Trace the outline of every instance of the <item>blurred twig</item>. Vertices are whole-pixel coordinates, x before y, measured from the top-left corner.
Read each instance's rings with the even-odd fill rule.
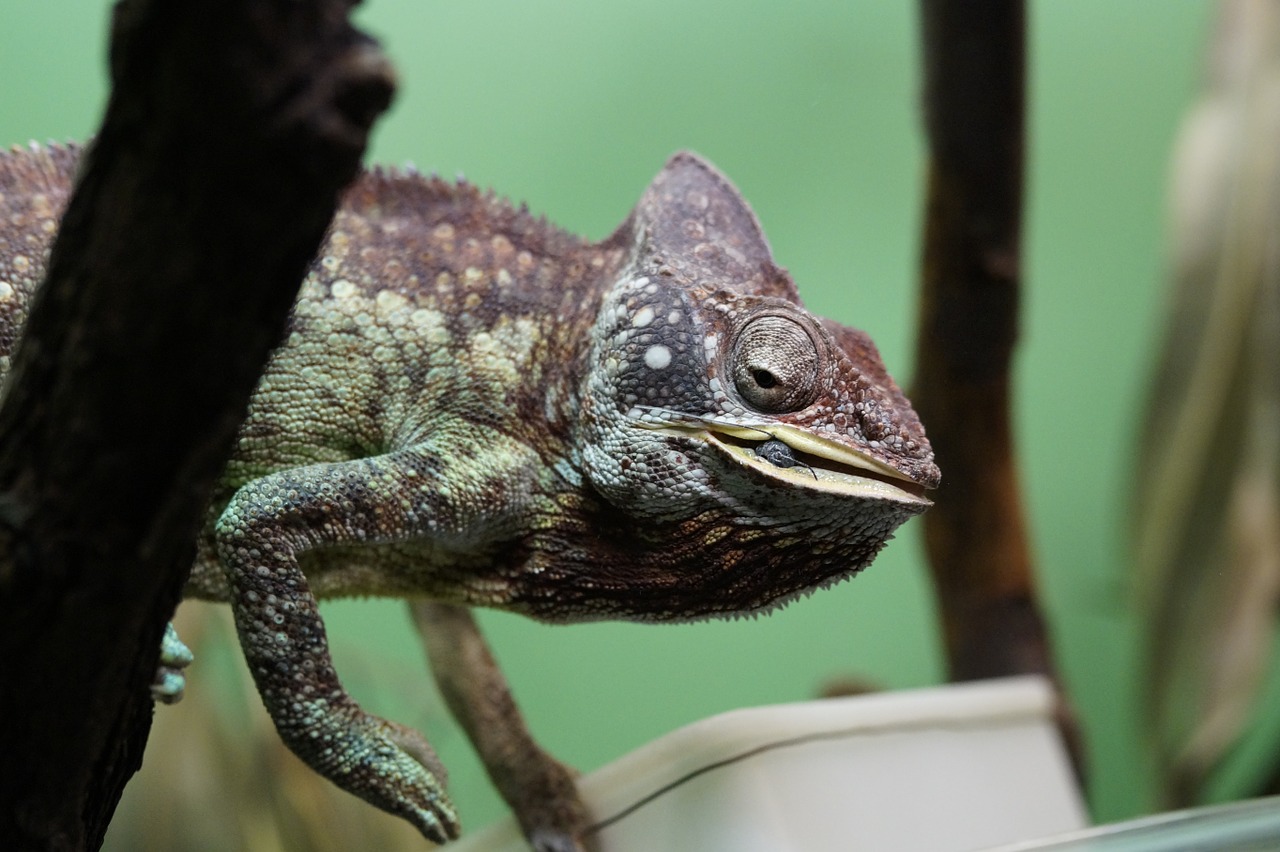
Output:
[[[917,368],[913,398],[934,447],[944,477],[933,507],[924,517],[926,541],[942,620],[950,678],[964,680],[1022,673],[1055,673],[1046,632],[1036,601],[1030,553],[1023,518],[1010,425],[1010,363],[1018,328],[1024,128],[1025,9],[1022,0],[922,0],[925,82],[924,105],[930,157]],[[1064,703],[1063,721],[1069,738],[1075,742],[1075,725]]]

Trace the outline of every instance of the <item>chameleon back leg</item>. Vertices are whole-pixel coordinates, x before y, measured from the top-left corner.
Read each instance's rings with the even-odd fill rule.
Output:
[[[591,816],[576,791],[573,772],[541,748],[532,737],[511,694],[510,689],[470,611],[466,607],[422,600],[410,604],[412,618],[425,646],[433,673],[449,708],[478,752],[493,783],[512,809],[534,852],[575,852],[595,848],[590,831]]]

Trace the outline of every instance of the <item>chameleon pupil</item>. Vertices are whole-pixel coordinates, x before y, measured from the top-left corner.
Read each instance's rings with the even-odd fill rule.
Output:
[[[752,377],[755,382],[760,388],[767,389],[775,387],[778,383],[776,377],[769,371],[762,369],[756,369],[752,371]]]

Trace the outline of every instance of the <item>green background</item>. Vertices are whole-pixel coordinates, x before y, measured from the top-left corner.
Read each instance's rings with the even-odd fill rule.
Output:
[[[521,201],[569,229],[600,238],[617,226],[669,153],[687,146],[711,158],[736,182],[761,217],[779,261],[791,269],[810,308],[871,332],[895,376],[909,383],[923,167],[915,6],[904,2],[733,3],[680,0],[443,3],[418,0],[371,0],[359,17],[384,42],[402,77],[398,101],[375,137],[371,159],[465,176]],[[1024,251],[1027,289],[1017,380],[1016,420],[1035,552],[1060,659],[1089,734],[1094,814],[1100,821],[1126,817],[1149,807],[1149,787],[1135,714],[1135,633],[1124,573],[1125,494],[1133,456],[1133,429],[1162,311],[1163,206],[1170,143],[1196,85],[1212,7],[1188,0],[1062,0],[1031,3],[1029,206]],[[925,580],[917,529],[910,525],[871,569],[853,581],[759,620],[671,627],[604,625],[551,628],[490,612],[482,619],[537,735],[552,752],[583,769],[593,768],[676,726],[733,707],[807,698],[828,677],[852,673],[895,688],[935,684],[942,676],[930,589]],[[0,143],[84,138],[94,127],[105,95],[104,52],[108,4],[100,0],[7,0],[0,13]],[[499,807],[458,731],[423,705],[429,693],[420,652],[398,604],[345,601],[325,608],[339,665],[354,693],[374,710],[426,728],[451,770],[453,792],[471,828],[491,820]]]

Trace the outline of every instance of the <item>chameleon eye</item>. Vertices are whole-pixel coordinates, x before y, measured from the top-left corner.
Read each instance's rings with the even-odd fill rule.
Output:
[[[778,413],[800,410],[810,404],[815,398],[819,356],[813,338],[801,324],[782,316],[768,315],[750,321],[742,330],[736,343],[733,358],[733,380],[738,393],[749,406],[763,412]]]

